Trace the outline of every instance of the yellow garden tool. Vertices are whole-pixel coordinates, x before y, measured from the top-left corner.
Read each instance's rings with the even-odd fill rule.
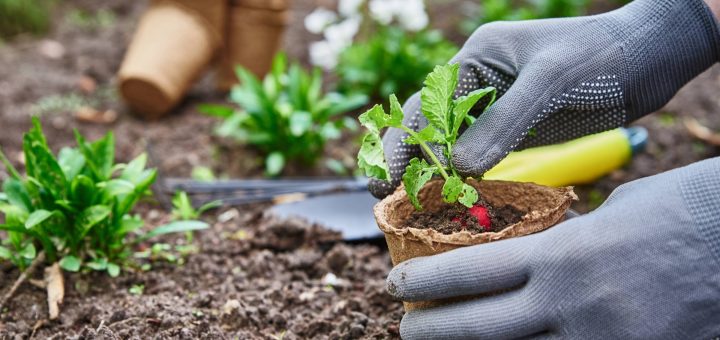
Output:
[[[631,158],[633,154],[643,149],[647,139],[647,130],[640,127],[621,128],[584,137],[561,144],[532,148],[512,153],[484,175],[483,179],[504,180],[523,182],[530,182],[550,186],[564,186],[590,183],[627,163]]]

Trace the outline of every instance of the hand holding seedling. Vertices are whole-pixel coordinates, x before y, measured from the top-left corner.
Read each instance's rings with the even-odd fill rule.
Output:
[[[478,194],[475,188],[465,183],[451,163],[441,162],[430,148],[431,143],[439,145],[443,157],[450,159],[461,126],[469,119],[468,112],[482,98],[489,95],[494,98],[494,88],[487,88],[476,90],[456,99],[452,99],[458,80],[458,64],[437,66],[427,78],[421,94],[423,105],[422,115],[430,122],[425,128],[417,132],[404,124],[404,113],[395,95],[390,95],[390,115],[386,114],[381,105],[376,105],[359,117],[360,123],[368,129],[369,133],[364,137],[358,157],[358,164],[367,176],[380,180],[389,181],[392,174],[384,157],[384,148],[380,136],[380,130],[389,127],[400,129],[408,135],[402,142],[411,145],[417,145],[424,150],[431,160],[431,164],[420,158],[411,159],[402,177],[410,201],[420,211],[421,206],[417,196],[421,188],[435,175],[440,175],[445,181],[442,192],[444,200],[449,203],[458,202],[470,208],[478,199]]]
[[[460,97],[489,86],[497,88],[499,100],[487,110],[476,109],[470,112],[481,116],[458,138],[448,158],[459,175],[477,177],[487,171],[513,150],[561,142],[614,128],[639,118],[662,107],[680,87],[720,59],[720,31],[713,15],[702,0],[637,0],[622,8],[605,14],[585,17],[513,22],[497,22],[481,26],[469,39],[451,62],[460,64],[460,76],[454,95]],[[390,182],[373,181],[370,190],[378,197],[385,197],[399,184],[402,171],[412,158],[422,156],[422,148],[402,142],[410,135],[406,131],[391,126],[383,139],[386,159],[390,162]],[[420,96],[415,95],[405,103],[406,126],[419,132],[430,124],[421,112]]]
[[[396,266],[388,276],[388,291],[402,301],[422,301],[473,296],[479,297],[435,308],[412,310],[403,317],[400,330],[403,339],[514,339],[535,337],[566,339],[708,339],[720,334],[720,196],[720,157],[659,175],[635,181],[619,187],[597,211],[568,221],[538,234],[463,248],[433,256],[414,258]]]

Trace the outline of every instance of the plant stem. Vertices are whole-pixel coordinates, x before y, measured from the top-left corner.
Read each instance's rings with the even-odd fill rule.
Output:
[[[411,129],[401,125],[400,128],[414,138],[425,152],[431,159],[439,169],[440,173],[445,180],[449,180],[449,176],[445,170],[443,165],[438,159],[434,153],[425,142],[421,140],[416,132]]]

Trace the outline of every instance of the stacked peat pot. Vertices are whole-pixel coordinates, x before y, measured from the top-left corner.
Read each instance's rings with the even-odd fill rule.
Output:
[[[524,213],[521,220],[508,226],[498,232],[486,232],[474,234],[464,230],[450,234],[443,234],[432,227],[421,229],[404,227],[404,222],[416,211],[402,185],[391,195],[385,198],[374,207],[374,212],[378,225],[384,233],[393,265],[397,265],[412,258],[433,255],[460,248],[515,237],[524,236],[547,229],[562,221],[572,202],[577,199],[572,187],[553,188],[530,183],[486,180],[468,180],[468,184],[476,188],[480,195],[493,207],[511,206]],[[435,213],[449,207],[442,199],[443,180],[434,180],[427,183],[418,194],[418,198],[424,210]],[[451,299],[440,301],[404,302],[405,310],[428,308],[449,303],[459,299]]]
[[[280,50],[283,34],[289,18],[288,0],[153,0],[141,19],[127,51],[123,62],[118,73],[119,91],[126,102],[137,112],[150,119],[160,118],[178,104],[194,81],[213,63],[217,64],[217,86],[220,91],[228,91],[237,81],[233,69],[235,65],[242,65],[260,77],[269,70],[273,56]]]

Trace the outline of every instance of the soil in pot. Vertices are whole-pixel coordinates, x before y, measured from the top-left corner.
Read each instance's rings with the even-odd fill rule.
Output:
[[[508,226],[519,222],[527,212],[518,209],[511,205],[507,204],[495,207],[482,198],[472,208],[468,208],[459,204],[448,204],[436,212],[422,211],[417,211],[410,215],[401,228],[409,228],[424,229],[431,228],[443,234],[448,235],[462,231],[466,231],[472,234],[477,234],[487,232],[498,232],[504,229]]]

